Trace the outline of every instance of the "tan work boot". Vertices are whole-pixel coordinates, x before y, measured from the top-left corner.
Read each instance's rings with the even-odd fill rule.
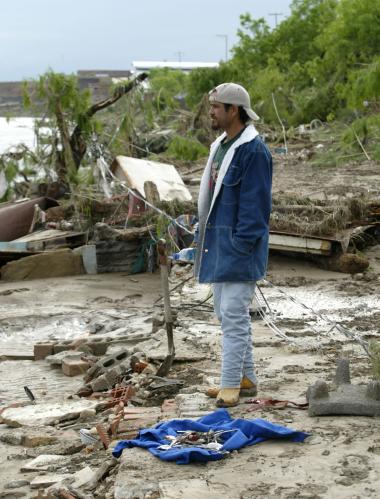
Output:
[[[244,376],[242,379],[240,386],[242,396],[256,396],[257,394],[257,385],[254,383],[248,378]],[[212,398],[216,398],[221,388],[217,387],[212,387],[208,389],[207,388],[206,395]]]
[[[218,393],[216,401],[216,406],[219,407],[230,407],[235,406],[238,404],[239,400],[240,388],[222,388]]]

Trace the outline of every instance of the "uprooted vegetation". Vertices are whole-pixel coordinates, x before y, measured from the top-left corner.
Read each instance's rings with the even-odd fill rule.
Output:
[[[284,195],[283,196],[274,198],[271,216],[271,229],[279,231],[289,231],[298,234],[319,236],[322,235],[333,235],[340,231],[356,225],[371,223],[371,204],[368,200],[359,198],[347,199],[343,198],[336,202],[329,201],[313,200],[309,198],[295,197]]]

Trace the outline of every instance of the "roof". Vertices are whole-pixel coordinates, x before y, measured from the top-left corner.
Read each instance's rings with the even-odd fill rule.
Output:
[[[171,201],[175,199],[182,201],[191,201],[192,197],[179,174],[173,165],[148,160],[122,156],[117,156],[110,168],[116,177],[122,181],[126,181],[129,188],[137,191],[141,196],[146,197],[145,189],[148,181],[154,183],[157,189],[159,195],[160,201]]]
[[[190,70],[198,68],[215,68],[219,67],[219,62],[194,62],[172,61],[133,61],[132,63],[134,68],[141,71],[146,70],[157,68],[167,68],[183,70]]]

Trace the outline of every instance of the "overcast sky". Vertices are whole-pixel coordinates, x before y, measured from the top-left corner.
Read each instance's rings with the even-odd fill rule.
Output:
[[[236,34],[239,24],[239,15],[249,11],[254,18],[265,17],[271,26],[275,26],[275,18],[270,13],[283,13],[278,22],[289,14],[291,0],[7,0],[0,0],[1,10],[0,51],[0,81],[11,81],[37,77],[49,68],[68,73],[75,72],[79,69],[130,69],[133,60],[151,60],[218,61],[225,58],[225,38],[215,35],[227,35],[229,49],[237,41]]]

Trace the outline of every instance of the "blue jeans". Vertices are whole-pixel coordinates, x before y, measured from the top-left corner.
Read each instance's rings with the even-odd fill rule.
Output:
[[[214,310],[220,322],[223,335],[222,348],[222,363],[221,382],[220,386],[223,388],[234,388],[239,387],[242,377],[245,376],[255,383],[257,383],[254,366],[252,345],[251,324],[249,309],[255,290],[255,282],[224,282],[222,283],[214,283],[213,287],[214,297]]]

